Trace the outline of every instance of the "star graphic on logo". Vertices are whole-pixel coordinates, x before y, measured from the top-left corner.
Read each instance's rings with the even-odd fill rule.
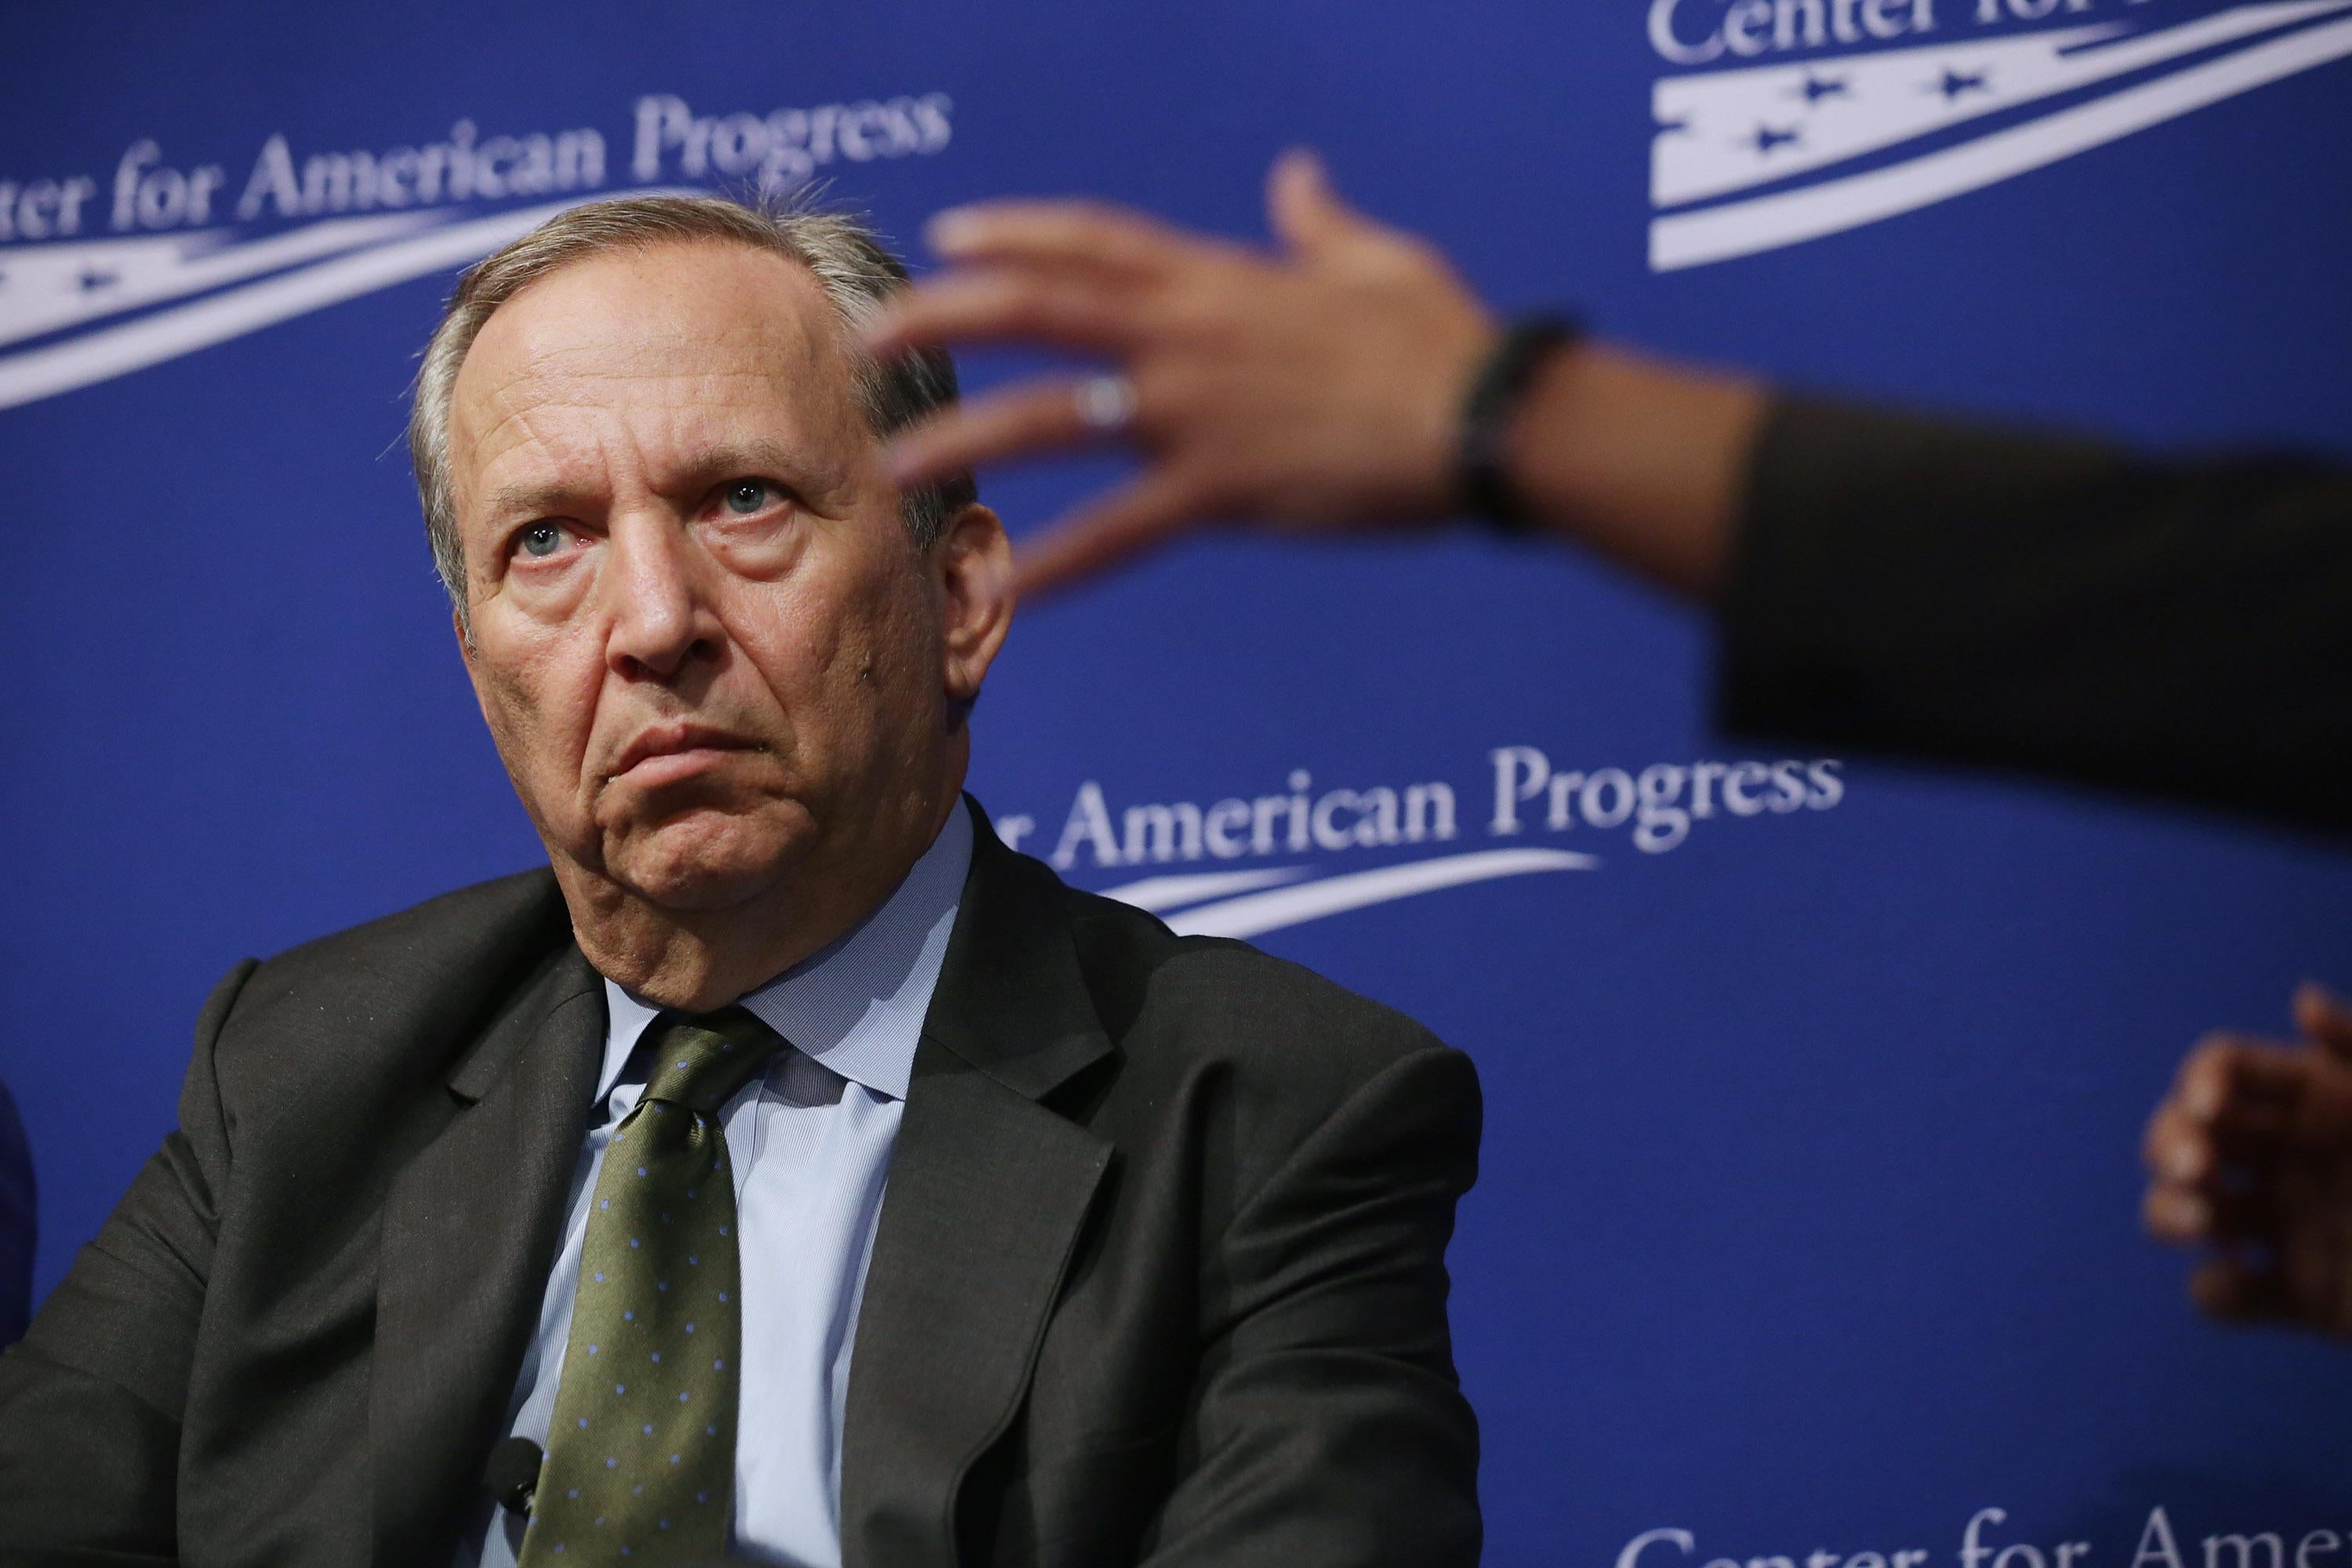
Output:
[[[1849,79],[1819,77],[1808,70],[1801,87],[1797,89],[1809,106],[1816,105],[1823,99],[1832,97],[1851,98]]]
[[[1801,141],[1801,132],[1794,129],[1780,131],[1766,125],[1759,125],[1751,142],[1759,155],[1768,155],[1780,146],[1797,143]]]
[[[93,292],[100,289],[111,286],[119,281],[119,274],[102,271],[95,267],[85,268],[78,280],[80,288],[87,292]]]
[[[1940,93],[1948,100],[1956,100],[1965,93],[1972,90],[1990,92],[1987,72],[1981,71],[1965,75],[1948,67],[1944,70],[1940,82],[1928,85],[1928,91]]]

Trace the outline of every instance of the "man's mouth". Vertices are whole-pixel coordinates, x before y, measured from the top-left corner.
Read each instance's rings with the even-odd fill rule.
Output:
[[[607,783],[626,777],[632,784],[653,786],[688,777],[721,762],[729,755],[766,749],[751,739],[709,726],[692,724],[667,724],[645,730],[623,750],[607,775]]]

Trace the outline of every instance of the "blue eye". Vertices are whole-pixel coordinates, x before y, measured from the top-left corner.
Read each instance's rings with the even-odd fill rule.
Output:
[[[772,487],[764,481],[745,479],[733,482],[725,488],[724,496],[728,510],[739,515],[751,515],[762,510],[769,502]]]
[[[520,542],[524,553],[536,557],[543,557],[553,554],[561,546],[563,538],[561,529],[551,522],[538,522],[530,525],[521,531]]]

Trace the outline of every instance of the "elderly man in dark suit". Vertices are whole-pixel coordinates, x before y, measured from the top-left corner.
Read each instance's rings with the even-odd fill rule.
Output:
[[[1479,1100],[1468,1063],[1404,1020],[1234,943],[1177,939],[1146,915],[1075,892],[1000,844],[963,796],[971,710],[1012,615],[1004,531],[961,477],[901,496],[882,438],[953,396],[952,371],[937,353],[869,361],[849,330],[905,279],[870,237],[843,219],[647,197],[572,212],[470,272],[425,356],[411,436],[421,492],[467,671],[551,864],[234,971],[204,1010],[176,1129],[0,1369],[0,1556],[16,1561],[553,1563],[742,1557],[785,1563],[1445,1563],[1475,1558],[1475,1430],[1449,1359],[1444,1247],[1474,1167]],[[485,1462],[524,1458],[493,1500]]]

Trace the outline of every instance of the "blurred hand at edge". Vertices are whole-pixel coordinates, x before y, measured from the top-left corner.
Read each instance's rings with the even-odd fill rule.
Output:
[[[2191,1293],[2202,1309],[2221,1319],[2285,1322],[2352,1339],[2352,1005],[2310,984],[2294,999],[2299,1042],[2285,1046],[2227,1034],[2207,1037],[2185,1059],[2174,1087],[2151,1117],[2144,1151],[2152,1179],[2143,1205],[2146,1226],[2158,1238],[2210,1252],[2192,1278]]]

